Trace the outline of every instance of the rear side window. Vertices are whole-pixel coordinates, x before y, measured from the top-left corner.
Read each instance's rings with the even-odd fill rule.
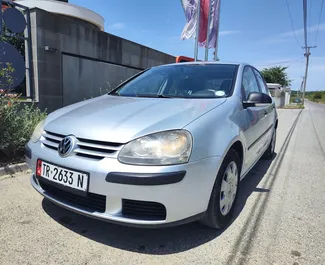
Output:
[[[269,92],[267,87],[262,76],[261,75],[256,69],[253,69],[257,79],[257,81],[260,87],[262,93],[268,94],[269,96]]]

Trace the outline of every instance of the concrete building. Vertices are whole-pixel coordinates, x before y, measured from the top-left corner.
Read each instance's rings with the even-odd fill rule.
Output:
[[[274,98],[275,102],[277,108],[280,108],[290,103],[290,96],[291,92],[289,87],[283,87],[279,84],[275,83],[267,83],[268,88],[272,97]]]
[[[148,67],[175,62],[175,57],[105,32],[104,25],[104,19],[98,14],[88,9],[67,3],[69,1],[39,0],[17,0],[17,3],[30,7],[34,77],[35,86],[34,91],[35,99],[41,109],[46,109],[50,112],[67,105],[105,93],[136,73]]]

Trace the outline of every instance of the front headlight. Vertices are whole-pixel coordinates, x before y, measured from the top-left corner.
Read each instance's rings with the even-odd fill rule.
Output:
[[[43,132],[45,121],[45,119],[43,120],[37,124],[31,137],[31,141],[35,143],[38,142]]]
[[[167,165],[187,163],[189,159],[191,153],[192,147],[192,138],[191,134],[187,131],[183,130],[173,130],[153,134],[139,138],[130,142],[123,147],[119,154],[118,159],[121,163],[137,165]]]

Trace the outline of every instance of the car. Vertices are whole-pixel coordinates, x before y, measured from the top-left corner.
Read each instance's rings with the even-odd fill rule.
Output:
[[[294,103],[297,103],[298,104],[302,102],[300,98],[296,98],[294,101]]]
[[[249,64],[242,63],[199,62],[174,63],[152,67],[142,71],[128,79],[107,94],[66,106],[51,113],[37,125],[26,147],[26,161],[32,170],[31,185],[48,200],[77,213],[106,221],[128,226],[155,228],[177,225],[197,221],[213,229],[221,229],[230,225],[237,200],[241,181],[261,158],[272,159],[275,148],[278,119],[275,104],[259,71]]]

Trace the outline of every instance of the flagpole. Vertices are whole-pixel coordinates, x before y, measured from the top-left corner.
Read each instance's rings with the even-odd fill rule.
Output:
[[[210,0],[209,5],[209,11],[208,15],[207,30],[206,38],[205,53],[205,61],[209,61],[208,60],[209,41],[210,25],[211,21],[212,11],[211,6],[212,8],[212,1],[214,0]]]
[[[216,61],[217,60],[218,50],[219,37],[219,33],[220,17],[221,1],[222,0],[218,0],[218,18],[217,29],[216,44],[214,55],[214,61]]]
[[[198,11],[197,16],[197,26],[196,30],[195,47],[194,56],[194,60],[197,61],[198,57],[198,44],[199,36],[200,20],[200,16],[201,4],[201,0],[198,0],[197,13]]]

